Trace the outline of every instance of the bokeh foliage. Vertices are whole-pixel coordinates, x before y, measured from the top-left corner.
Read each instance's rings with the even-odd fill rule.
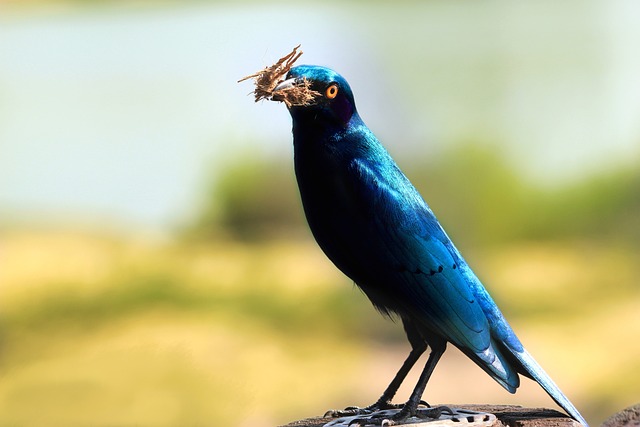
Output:
[[[492,245],[527,240],[540,240],[569,238],[620,239],[634,244],[640,241],[640,170],[632,164],[613,170],[606,170],[589,175],[582,179],[552,186],[536,184],[522,176],[495,145],[478,142],[466,142],[453,145],[450,149],[428,158],[399,159],[399,164],[425,198],[445,227],[462,246]],[[300,235],[306,230],[290,159],[240,157],[226,165],[219,178],[212,182],[205,198],[207,202],[194,228],[206,235],[208,229],[222,229],[235,237],[247,240],[262,239],[285,234]]]
[[[208,425],[212,422],[235,425],[275,425],[341,405],[374,401],[408,351],[400,326],[382,319],[354,286],[334,269],[311,241],[270,241],[242,243],[233,240],[168,242],[158,243],[102,235],[42,230],[3,232],[6,265],[0,272],[0,377],[0,425]],[[639,274],[638,247],[605,245],[566,239],[557,242],[517,243],[469,253],[470,261],[524,341],[590,420],[598,421],[634,401],[639,370],[640,347],[629,345],[640,332],[636,317],[640,295],[636,280]],[[553,406],[545,394],[525,381],[522,392],[511,396],[452,349],[438,369],[428,395],[435,401],[483,401]],[[452,379],[461,372],[477,386],[460,388]]]
[[[193,226],[188,229],[195,235],[212,236],[221,231],[234,238],[248,241],[267,238],[280,237],[284,234],[300,234],[304,228],[304,220],[295,182],[292,165],[289,159],[273,158],[263,159],[250,154],[236,157],[224,165],[220,174],[212,179],[203,198],[203,206]]]

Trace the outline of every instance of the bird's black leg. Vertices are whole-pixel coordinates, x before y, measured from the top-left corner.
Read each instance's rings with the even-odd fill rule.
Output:
[[[420,413],[417,408],[420,402],[428,381],[434,369],[446,348],[446,342],[440,338],[429,339],[429,345],[431,348],[431,352],[421,375],[409,399],[404,405],[401,411],[392,417],[392,421],[396,422],[404,420],[409,417],[413,416],[437,418],[441,412],[445,411],[452,412],[449,408],[443,407],[431,408]]]
[[[410,321],[403,319],[403,323],[406,334],[412,348],[410,353],[397,373],[394,378],[378,400],[373,404],[364,408],[355,407],[348,407],[341,411],[331,410],[324,414],[327,416],[340,417],[352,415],[360,415],[369,414],[376,411],[388,409],[395,409],[403,407],[403,404],[395,405],[391,403],[394,396],[411,369],[420,357],[427,349],[427,345],[424,339]]]
[[[430,339],[429,344],[432,350],[418,381],[408,401],[403,405],[397,405],[402,409],[397,413],[391,417],[383,412],[380,412],[372,414],[362,413],[360,417],[351,420],[350,425],[362,425],[369,424],[389,426],[402,422],[411,417],[438,419],[443,412],[454,413],[451,409],[444,406],[418,410],[419,403],[422,403],[421,398],[427,383],[434,369],[446,348],[446,342],[439,337],[434,339]]]
[[[396,407],[391,402],[394,396],[411,369],[420,357],[427,349],[427,345],[423,337],[415,327],[411,321],[403,319],[403,323],[406,334],[412,348],[411,352],[394,378],[377,402],[370,406],[374,410],[391,409]]]

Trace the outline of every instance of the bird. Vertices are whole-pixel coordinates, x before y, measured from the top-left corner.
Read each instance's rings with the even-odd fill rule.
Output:
[[[332,69],[315,65],[298,65],[289,70],[273,92],[304,86],[319,93],[313,102],[287,106],[292,122],[294,169],[303,208],[311,233],[326,256],[361,289],[380,313],[401,321],[411,348],[410,353],[387,388],[375,403],[365,408],[349,407],[343,413],[370,414],[378,410],[394,408],[400,409],[392,418],[393,423],[418,415],[427,382],[448,344],[454,345],[510,393],[515,393],[520,383],[520,375],[534,380],[575,420],[588,427],[581,414],[524,347],[494,301],[447,234],[426,202],[358,114],[352,90],[346,79]],[[392,400],[408,373],[428,348],[430,353],[413,391],[405,404],[393,405]]]

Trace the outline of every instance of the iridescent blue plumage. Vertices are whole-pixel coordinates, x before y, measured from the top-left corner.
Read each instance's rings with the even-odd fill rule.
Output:
[[[322,249],[335,265],[358,285],[381,312],[401,318],[413,350],[382,397],[371,408],[387,408],[408,371],[429,345],[431,354],[416,389],[404,407],[404,415],[414,413],[429,377],[448,343],[455,345],[510,392],[516,392],[520,373],[538,382],[562,408],[586,426],[584,419],[548,376],[526,351],[481,283],[466,263],[420,195],[358,115],[351,89],[344,78],[332,70],[315,66],[298,66],[288,72],[286,86],[306,78],[321,95],[313,105],[289,107],[293,122],[295,171],[306,216],[313,235]]]

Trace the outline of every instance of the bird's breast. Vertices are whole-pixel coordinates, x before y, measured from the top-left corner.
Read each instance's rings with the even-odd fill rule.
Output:
[[[311,231],[319,245],[328,257],[346,274],[356,281],[358,280],[357,263],[353,253],[360,252],[359,248],[371,234],[367,232],[367,221],[353,194],[353,185],[347,177],[349,159],[335,157],[330,150],[319,147],[315,148],[310,144],[304,147],[295,147],[295,171],[305,215]]]
[[[302,202],[306,216],[312,231],[323,232],[348,221],[352,221],[357,213],[351,199],[349,185],[343,177],[344,173],[340,164],[332,159],[328,159],[325,153],[316,153],[312,156],[296,153],[295,170]]]

